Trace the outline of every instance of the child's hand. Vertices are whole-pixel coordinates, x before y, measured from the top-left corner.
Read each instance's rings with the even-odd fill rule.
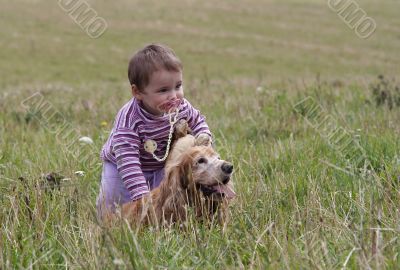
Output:
[[[195,145],[201,146],[202,145],[206,146],[210,146],[212,142],[212,140],[210,136],[207,134],[205,133],[201,133],[197,135],[195,139]]]

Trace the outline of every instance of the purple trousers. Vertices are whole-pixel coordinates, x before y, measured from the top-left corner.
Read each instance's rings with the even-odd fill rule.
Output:
[[[104,161],[103,164],[102,176],[99,194],[96,201],[97,214],[101,218],[106,211],[110,211],[114,212],[117,205],[121,205],[127,202],[131,201],[129,192],[118,173],[116,164],[110,162]],[[150,189],[151,190],[157,187],[161,182],[164,176],[164,169],[162,169],[152,172],[143,172]]]

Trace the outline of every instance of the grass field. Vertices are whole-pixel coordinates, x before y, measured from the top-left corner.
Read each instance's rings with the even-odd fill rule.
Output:
[[[376,31],[367,39],[360,39],[324,1],[307,0],[263,1],[176,1],[86,1],[108,24],[106,32],[97,39],[90,38],[59,5],[59,1],[30,0],[0,1],[1,12],[0,19],[0,222],[0,269],[54,269],[61,268],[84,269],[323,269],[347,268],[352,269],[397,269],[400,264],[400,124],[399,59],[400,39],[399,1],[357,1],[358,5],[377,23]],[[98,191],[101,161],[98,154],[107,137],[117,110],[130,98],[126,64],[132,52],[151,42],[165,43],[172,47],[184,63],[185,95],[205,115],[216,139],[216,146],[222,157],[234,163],[237,197],[230,209],[232,218],[225,231],[215,224],[210,227],[190,221],[188,231],[172,228],[158,231],[150,228],[138,232],[127,226],[109,229],[103,228],[96,222],[94,202]],[[361,163],[346,162],[353,157],[343,153],[321,129],[312,125],[313,116],[298,110],[300,102],[308,97],[321,107],[321,113],[333,119],[336,126],[345,130],[365,154]],[[66,123],[73,134],[93,138],[93,145],[82,145],[73,138],[54,132]],[[54,171],[63,176],[59,189],[51,189],[41,175]],[[31,111],[40,96],[57,116],[50,120],[44,111]],[[79,157],[81,153],[91,153],[90,165]],[[86,171],[84,176],[75,175],[80,170]]]

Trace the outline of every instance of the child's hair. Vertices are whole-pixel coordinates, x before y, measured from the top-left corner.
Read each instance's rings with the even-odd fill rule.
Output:
[[[148,85],[151,76],[153,72],[163,69],[177,72],[182,71],[183,67],[181,62],[172,49],[164,45],[160,44],[151,44],[146,46],[142,49],[135,53],[135,55],[130,59],[128,69],[128,77],[131,85],[135,84],[137,88],[141,91]]]

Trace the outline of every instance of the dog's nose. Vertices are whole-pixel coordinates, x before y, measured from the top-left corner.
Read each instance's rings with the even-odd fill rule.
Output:
[[[233,165],[232,164],[225,162],[227,163],[223,163],[221,167],[222,171],[228,174],[232,173],[233,169]]]

